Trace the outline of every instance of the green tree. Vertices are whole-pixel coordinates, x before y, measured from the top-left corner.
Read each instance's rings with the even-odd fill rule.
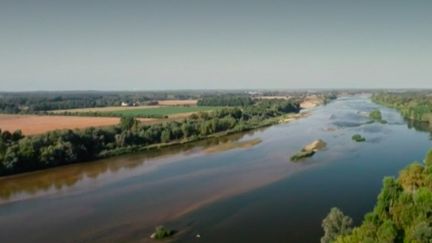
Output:
[[[133,117],[129,116],[122,116],[120,120],[120,127],[124,130],[130,130],[138,125],[138,121]]]
[[[13,141],[18,141],[22,138],[24,137],[21,130],[16,130],[16,131],[12,133],[11,138]]]
[[[380,194],[379,193],[377,204],[375,210],[376,214],[381,218],[388,218],[390,209],[393,205],[398,199],[400,192],[402,192],[402,188],[396,181],[393,177],[385,177],[383,181],[383,188]]]
[[[395,226],[391,220],[387,220],[378,228],[377,237],[377,242],[384,243],[393,243],[395,240],[397,236],[397,231]]]
[[[424,185],[424,182],[423,167],[417,162],[410,165],[405,169],[400,172],[399,179],[400,183],[404,189],[405,190],[411,192]]]
[[[406,237],[406,242],[423,243],[427,243],[431,242],[432,238],[432,228],[429,221],[428,222],[423,221],[418,223],[414,226],[408,230]]]
[[[166,143],[170,141],[171,139],[171,133],[170,131],[166,129],[167,130],[163,130],[161,134],[161,141],[162,143]]]
[[[193,132],[194,128],[193,125],[187,121],[188,122],[184,122],[181,127],[182,133],[184,138],[187,138],[191,136],[192,134],[193,136],[194,130]]]
[[[428,151],[425,158],[424,163],[428,169],[431,168],[432,168],[432,149]]]
[[[321,243],[329,243],[335,241],[338,236],[349,234],[352,230],[352,224],[353,222],[351,218],[347,216],[345,216],[341,210],[337,208],[332,208],[329,213],[323,221],[322,223],[322,227],[324,231],[324,235],[321,239]]]

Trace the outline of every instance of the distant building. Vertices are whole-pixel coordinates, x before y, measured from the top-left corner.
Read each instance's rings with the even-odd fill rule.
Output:
[[[131,105],[127,102],[121,102],[121,106],[126,107]]]

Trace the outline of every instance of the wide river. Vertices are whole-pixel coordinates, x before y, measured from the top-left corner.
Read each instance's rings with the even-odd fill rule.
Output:
[[[117,157],[94,162],[56,168],[44,171],[0,179],[0,242],[147,242],[155,226],[162,224],[179,232],[173,237],[172,242],[318,242],[322,234],[321,222],[332,206],[337,206],[353,218],[356,224],[360,224],[364,214],[372,209],[384,176],[396,176],[399,170],[412,161],[421,161],[432,144],[427,128],[417,129],[407,125],[398,112],[372,103],[367,96],[341,97],[327,105],[312,110],[309,116],[293,122],[247,133],[149,152]],[[290,162],[290,156],[305,145],[317,139],[322,139],[327,142],[327,148],[308,160],[296,163]],[[368,112],[378,107],[389,124],[368,124]],[[352,142],[351,135],[359,133],[368,138],[366,143]]]

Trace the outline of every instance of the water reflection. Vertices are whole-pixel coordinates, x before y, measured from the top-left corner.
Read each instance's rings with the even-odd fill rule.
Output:
[[[128,174],[129,171],[136,171],[138,168],[146,166],[151,167],[151,165],[145,163],[151,159],[156,159],[161,162],[165,158],[175,155],[179,156],[196,154],[202,152],[210,153],[221,152],[234,149],[249,148],[258,144],[260,140],[254,139],[247,141],[241,141],[244,137],[253,135],[256,131],[239,133],[218,138],[212,138],[192,143],[151,150],[133,154],[106,159],[99,161],[72,165],[64,166],[36,172],[2,178],[0,178],[0,203],[8,202],[27,198],[32,196],[49,194],[64,190],[79,184],[92,184],[95,180],[102,179],[107,176],[111,177],[115,174]]]
[[[421,122],[408,119],[405,119],[406,124],[409,129],[414,129],[417,131],[424,132],[428,132],[431,140],[432,140],[432,124],[427,122]]]

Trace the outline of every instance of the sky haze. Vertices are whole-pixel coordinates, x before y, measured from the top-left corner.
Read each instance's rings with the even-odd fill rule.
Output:
[[[42,90],[143,90],[168,89],[232,89],[255,88],[282,89],[299,88],[432,88],[432,13],[432,1],[369,0],[361,1],[310,1],[259,1],[255,0],[229,1],[184,0],[180,1],[161,0],[121,1],[102,0],[48,1],[2,0],[0,4],[0,81],[3,91]]]

